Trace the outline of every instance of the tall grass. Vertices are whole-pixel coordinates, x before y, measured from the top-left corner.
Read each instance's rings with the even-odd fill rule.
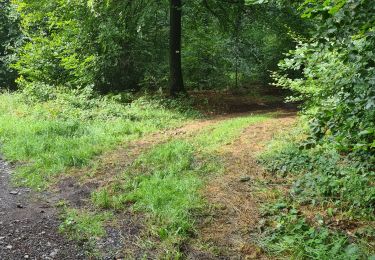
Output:
[[[174,127],[195,116],[193,113],[184,113],[177,109],[165,108],[160,100],[154,101],[152,99],[140,98],[129,104],[124,104],[113,98],[95,96],[93,92],[89,90],[46,89],[43,93],[36,93],[35,89],[30,90],[19,93],[4,93],[0,95],[0,133],[1,153],[9,160],[23,163],[16,171],[15,177],[16,183],[36,188],[44,188],[53,175],[63,172],[68,167],[85,165],[95,156],[121,142],[134,139],[148,133],[162,129]]]

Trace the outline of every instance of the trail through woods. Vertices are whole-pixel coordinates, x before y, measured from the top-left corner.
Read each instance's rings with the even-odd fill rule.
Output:
[[[62,200],[77,208],[90,208],[90,194],[95,189],[109,183],[141,154],[158,144],[171,140],[185,138],[192,136],[218,122],[246,115],[250,113],[230,114],[223,116],[215,116],[210,119],[192,121],[179,128],[149,135],[133,142],[121,145],[117,149],[97,157],[94,164],[81,169],[72,169],[57,180],[47,192],[35,192],[25,188],[12,187],[10,179],[14,166],[0,159],[0,259],[95,259],[95,255],[87,256],[87,245],[82,245],[68,239],[58,231],[60,221],[56,204]],[[246,128],[236,140],[222,149],[220,153],[225,167],[225,173],[212,178],[202,191],[203,196],[210,206],[205,215],[197,220],[198,235],[187,244],[183,246],[182,251],[187,259],[233,259],[262,258],[261,253],[253,243],[251,234],[259,226],[260,220],[258,208],[261,203],[254,198],[252,184],[264,178],[264,172],[255,159],[255,155],[262,150],[266,142],[270,140],[274,134],[292,125],[294,121],[294,113],[284,110],[278,110],[278,116]],[[106,227],[107,235],[97,241],[97,245],[103,259],[127,259],[124,255],[131,255],[137,259],[142,258],[146,249],[139,244],[146,233],[142,215],[126,210],[118,214],[116,224]],[[207,252],[195,246],[197,241],[207,243],[218,249],[217,253]],[[258,110],[251,113],[268,113],[270,110]],[[153,249],[149,249],[150,256]]]

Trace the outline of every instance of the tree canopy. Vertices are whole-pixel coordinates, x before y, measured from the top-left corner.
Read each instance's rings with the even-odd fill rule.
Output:
[[[18,1],[14,0],[11,5],[16,7],[21,17],[20,25],[26,41],[18,51],[18,60],[10,66],[18,71],[20,85],[30,82],[42,82],[52,85],[65,85],[73,87],[93,85],[97,89],[104,92],[146,88],[157,88],[167,86],[169,78],[169,1],[87,1],[83,0],[67,1]],[[182,62],[183,72],[187,87],[191,89],[224,88],[251,82],[269,82],[268,70],[276,69],[275,65],[285,51],[293,47],[295,43],[288,32],[303,32],[303,27],[300,22],[296,10],[290,7],[249,5],[242,1],[182,1]]]

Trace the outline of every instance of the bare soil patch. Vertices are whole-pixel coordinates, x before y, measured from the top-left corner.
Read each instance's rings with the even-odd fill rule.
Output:
[[[263,111],[269,111],[279,109],[294,111],[296,110],[296,104],[284,103],[283,98],[284,100],[285,91],[279,89],[271,86],[254,85],[248,88],[229,91],[216,91],[212,90],[196,91],[189,93],[195,100],[196,107],[204,114],[213,115],[220,115],[242,113],[248,113],[262,110]]]
[[[53,205],[48,200],[49,193],[36,193],[26,188],[15,188],[10,186],[10,177],[12,170],[12,166],[0,158],[0,259],[4,260],[33,259],[85,259],[85,249],[81,247],[74,242],[70,241],[58,232],[59,220]]]

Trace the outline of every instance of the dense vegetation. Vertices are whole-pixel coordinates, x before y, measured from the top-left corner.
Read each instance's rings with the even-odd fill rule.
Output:
[[[30,82],[42,82],[53,86],[62,85],[72,87],[93,85],[95,89],[105,92],[144,88],[155,89],[166,86],[168,81],[168,34],[169,30],[168,1],[86,1],[12,1],[4,1],[8,9],[17,8],[22,22],[18,23],[26,39],[24,43],[18,51],[18,60],[11,66],[19,72],[18,84],[24,85]],[[254,81],[266,81],[269,77],[266,70],[274,69],[283,52],[295,46],[287,32],[291,29],[301,31],[292,8],[273,6],[268,7],[247,5],[243,3],[221,2],[217,5],[212,1],[189,1],[184,3],[182,56],[184,77],[188,88],[208,88],[233,87],[237,79],[239,84]],[[7,33],[1,38],[14,37]],[[17,23],[13,21],[13,26],[17,27]]]
[[[286,59],[280,62],[280,71],[274,74],[276,85],[293,90],[295,95],[289,99],[303,101],[303,127],[292,135],[274,142],[269,150],[261,158],[269,170],[291,178],[288,182],[291,186],[287,197],[277,201],[266,210],[276,224],[270,226],[268,239],[265,246],[272,252],[281,254],[290,253],[297,258],[307,257],[317,259],[335,258],[340,259],[365,259],[371,255],[367,250],[374,247],[370,241],[374,234],[375,189],[374,185],[375,175],[375,88],[374,45],[375,7],[372,1],[321,1],[307,0],[300,7],[303,17],[311,20],[313,24],[311,35],[307,38],[300,37],[297,48],[291,51]],[[302,75],[298,77],[290,77],[291,70],[300,71]],[[317,210],[315,217],[311,218],[311,210]]]
[[[276,138],[259,158],[267,170],[289,188],[280,188],[282,195],[264,203],[265,228],[258,239],[263,250],[269,254],[300,259],[364,259],[374,257],[375,161],[375,6],[372,0],[299,0],[180,1],[48,0],[0,0],[0,151],[8,160],[20,162],[14,178],[16,184],[44,190],[59,176],[76,167],[90,164],[95,156],[150,133],[175,127],[202,116],[194,107],[193,97],[177,95],[200,90],[242,92],[258,85],[272,84],[293,93],[286,100],[300,104],[300,118],[296,128]],[[131,202],[132,210],[144,212],[152,236],[160,238],[165,258],[181,257],[180,247],[194,231],[194,213],[206,205],[199,193],[208,177],[224,168],[217,156],[217,150],[238,135],[248,125],[266,120],[271,114],[230,119],[198,132],[196,136],[178,140],[169,140],[140,155],[121,175],[91,193],[92,207],[89,212],[64,206],[62,231],[81,241],[105,234],[102,225]],[[166,95],[170,90],[173,98]]]

